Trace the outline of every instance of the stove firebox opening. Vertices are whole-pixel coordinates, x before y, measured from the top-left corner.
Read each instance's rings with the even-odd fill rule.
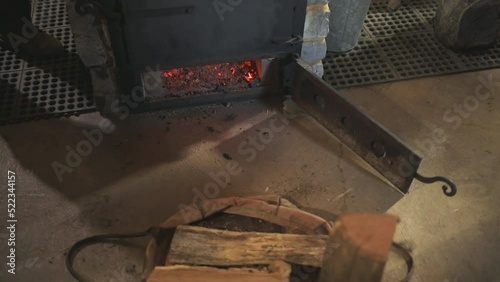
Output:
[[[257,62],[248,60],[232,63],[226,63],[184,68],[177,68],[161,71],[162,81],[162,86],[165,97],[177,98],[184,95],[190,96],[195,95],[201,95],[226,89],[227,91],[250,88],[259,86],[261,82]]]
[[[183,100],[208,99],[214,99],[222,95],[229,99],[233,97],[238,100],[245,99],[245,96],[252,97],[256,95],[262,95],[269,94],[279,87],[278,59],[268,59],[246,60],[198,66],[171,68],[155,72],[142,73],[143,84],[149,78],[153,77],[160,82],[159,86],[152,89],[144,88],[144,92],[146,96],[146,103],[167,102],[171,102]]]

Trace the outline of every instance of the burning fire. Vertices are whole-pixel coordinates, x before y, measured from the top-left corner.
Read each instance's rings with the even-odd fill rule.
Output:
[[[253,65],[251,61],[246,61],[241,64],[241,69],[246,69],[245,73],[244,74],[244,79],[248,82],[252,82],[257,76],[257,70],[254,66],[254,68],[252,68]]]
[[[216,89],[216,88],[221,86],[238,87],[248,87],[249,84],[259,79],[259,77],[256,63],[252,61],[241,61],[243,62],[231,63],[226,63],[214,65],[185,68],[180,68],[162,71],[162,75],[164,82],[164,87],[168,92],[183,91],[191,91]]]

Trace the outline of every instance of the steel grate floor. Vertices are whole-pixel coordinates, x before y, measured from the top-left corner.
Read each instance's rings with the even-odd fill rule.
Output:
[[[0,124],[12,123],[31,120],[74,115],[85,112],[95,111],[90,76],[81,63],[78,56],[69,23],[64,0],[37,0],[33,8],[33,23],[41,29],[59,39],[67,51],[60,57],[53,59],[18,58],[12,51],[0,49]]]
[[[484,51],[479,51],[465,55],[455,53],[442,47],[434,37],[431,23],[437,8],[436,0],[409,0],[403,2],[403,7],[392,13],[383,2],[372,3],[364,25],[359,44],[352,51],[343,54],[329,53],[324,61],[325,71],[324,80],[338,88],[346,88],[409,79],[500,67],[500,39],[495,47]]]

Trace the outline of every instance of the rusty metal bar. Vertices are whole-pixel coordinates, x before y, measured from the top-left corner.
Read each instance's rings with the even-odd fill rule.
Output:
[[[422,159],[410,149],[399,139],[342,96],[330,85],[307,70],[304,62],[298,58],[292,92],[292,100],[331,132],[343,143],[381,174],[403,193],[407,193],[417,171]]]

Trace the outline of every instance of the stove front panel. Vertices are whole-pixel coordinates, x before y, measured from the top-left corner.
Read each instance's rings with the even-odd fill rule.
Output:
[[[299,39],[303,34],[307,0],[144,0],[140,1],[132,0],[122,0],[122,6],[124,18],[122,34],[124,40],[120,42],[114,42],[114,48],[123,48],[128,58],[130,66],[135,69],[142,69],[146,66],[179,67],[243,60],[254,58],[275,57],[291,53],[300,54],[301,46],[300,40],[293,40],[297,35]]]

